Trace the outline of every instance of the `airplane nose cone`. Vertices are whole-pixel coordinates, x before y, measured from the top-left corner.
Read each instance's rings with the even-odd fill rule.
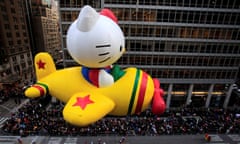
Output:
[[[30,98],[35,98],[41,96],[40,91],[38,89],[32,87],[28,88],[24,93],[26,94],[24,95]]]
[[[155,90],[152,103],[152,112],[157,115],[160,114],[164,113],[165,109],[166,109],[166,105],[164,100],[161,94],[162,92],[163,94],[163,90],[162,89],[159,89]]]

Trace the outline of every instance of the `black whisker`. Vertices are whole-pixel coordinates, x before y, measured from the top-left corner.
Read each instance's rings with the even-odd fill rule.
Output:
[[[107,57],[107,58],[99,62],[100,63],[102,63],[110,59],[112,57]]]
[[[110,52],[107,52],[99,54],[99,56],[102,56],[110,54],[108,53]]]
[[[112,45],[109,44],[105,45],[97,45],[96,48],[97,48],[110,47]]]

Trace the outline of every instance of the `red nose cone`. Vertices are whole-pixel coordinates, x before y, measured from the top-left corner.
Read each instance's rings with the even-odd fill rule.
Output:
[[[166,109],[166,105],[164,100],[163,97],[164,93],[163,89],[160,88],[160,84],[158,80],[156,79],[152,80],[154,81],[154,87],[155,87],[153,99],[152,104],[152,112],[157,115],[164,113],[165,109]]]

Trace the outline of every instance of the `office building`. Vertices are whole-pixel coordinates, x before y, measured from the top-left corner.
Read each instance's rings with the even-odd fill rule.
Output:
[[[74,62],[69,55],[66,49],[66,33],[70,24],[77,18],[82,6],[87,4],[99,10],[103,8],[109,8],[115,13],[119,20],[119,24],[123,31],[126,38],[126,47],[127,51],[117,63],[123,68],[133,66],[143,69],[153,77],[157,78],[161,81],[161,85],[165,91],[165,97],[167,108],[176,107],[180,107],[190,105],[196,107],[221,107],[225,108],[237,106],[235,102],[240,98],[231,96],[232,91],[237,78],[240,64],[240,1],[236,0],[155,0],[133,0],[127,1],[123,0],[101,0],[97,1],[75,0],[60,0],[60,13],[64,61],[65,66],[73,65]]]
[[[62,55],[60,52],[61,52],[61,42],[59,26],[58,11],[53,4],[55,4],[54,3],[38,0],[31,0],[30,6],[31,14],[31,20],[32,32],[33,36],[32,37],[34,41],[34,51],[33,55],[39,52],[46,52],[50,53],[55,61],[55,62],[61,59]]]
[[[26,15],[24,8],[24,1],[20,0],[1,0],[0,3],[0,83],[5,84],[21,83],[21,81],[31,80],[33,72],[32,59],[30,43],[29,35],[27,26]]]

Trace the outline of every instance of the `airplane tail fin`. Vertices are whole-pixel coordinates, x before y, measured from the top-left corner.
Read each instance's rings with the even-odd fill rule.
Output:
[[[40,52],[42,53],[38,53],[35,57],[34,62],[36,74],[37,81],[38,80],[56,71],[56,68],[53,60],[50,54],[49,54],[45,52]]]

